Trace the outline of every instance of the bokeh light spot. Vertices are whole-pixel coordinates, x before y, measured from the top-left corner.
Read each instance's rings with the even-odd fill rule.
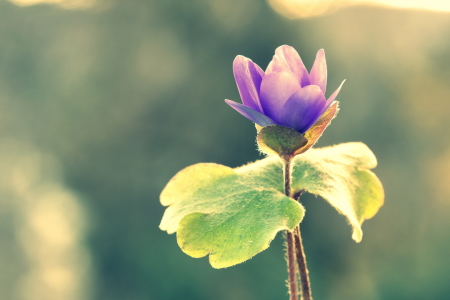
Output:
[[[10,0],[10,2],[20,6],[27,6],[39,4],[56,4],[68,9],[83,9],[91,7],[94,4],[95,0]]]
[[[427,1],[421,0],[268,0],[269,3],[275,11],[286,17],[291,19],[315,17],[332,13],[340,8],[358,5],[371,5],[388,7],[392,8],[409,9],[429,10],[434,11],[450,12],[450,1],[436,0],[431,0]]]

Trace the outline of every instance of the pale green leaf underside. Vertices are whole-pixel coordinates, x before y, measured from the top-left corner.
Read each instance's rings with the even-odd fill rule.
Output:
[[[347,218],[353,229],[353,233],[352,237],[356,242],[360,242],[362,238],[362,234],[361,225],[365,219],[369,219],[375,215],[383,204],[384,200],[384,192],[381,183],[374,173],[367,169],[374,168],[377,164],[376,158],[368,147],[364,143],[354,142],[335,146],[311,150],[302,155],[297,156],[294,160],[294,166],[292,182],[293,189],[298,190],[304,189],[309,192],[321,196]]]
[[[303,207],[283,194],[283,175],[281,162],[278,157],[271,156],[262,160],[234,169],[216,164],[197,164],[186,168],[178,173],[168,184],[161,194],[161,204],[168,206],[159,227],[169,233],[177,232],[178,243],[184,252],[193,257],[202,257],[209,254],[211,265],[216,268],[228,267],[245,261],[268,247],[279,230],[291,230],[302,220],[304,213]],[[311,193],[321,196],[346,217],[353,227],[353,238],[358,242],[362,239],[361,223],[375,214],[383,203],[384,196],[381,184],[376,176],[369,169],[376,166],[376,160],[372,152],[363,143],[348,143],[321,149],[312,149],[296,157],[293,162],[292,188],[295,192],[304,189]]]

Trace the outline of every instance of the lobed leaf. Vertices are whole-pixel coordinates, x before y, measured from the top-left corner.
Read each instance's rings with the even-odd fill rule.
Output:
[[[218,268],[228,267],[245,261],[269,247],[277,232],[283,230],[293,230],[302,219],[304,214],[304,209],[300,204],[283,194],[282,175],[281,165],[277,162],[277,158],[273,157],[250,165],[235,169],[215,164],[197,164],[186,168],[178,173],[168,184],[161,194],[161,204],[170,205],[166,210],[161,223],[160,228],[171,233],[177,231],[177,237],[178,243],[184,252],[193,257],[202,257],[210,254],[210,262],[213,267]]]
[[[362,238],[362,232],[361,225],[365,219],[369,219],[375,215],[383,204],[384,200],[384,192],[380,181],[369,169],[376,167],[377,163],[375,156],[365,144],[357,142],[341,144],[336,146],[317,149],[313,149],[295,158],[293,163],[292,188],[297,191],[303,189],[313,194],[319,195],[322,197],[346,217],[353,228],[353,233],[352,237],[356,242],[360,242]]]

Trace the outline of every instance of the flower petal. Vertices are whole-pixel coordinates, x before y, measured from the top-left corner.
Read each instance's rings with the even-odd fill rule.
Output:
[[[225,100],[225,102],[245,117],[252,121],[253,122],[263,127],[266,126],[276,124],[272,119],[242,104],[235,102],[231,100]]]
[[[343,81],[336,91],[329,97],[326,103],[326,105],[325,109],[327,109],[334,101],[339,93],[341,88],[346,80],[343,80]]]
[[[266,70],[266,74],[273,72],[289,72],[294,73],[302,88],[303,87],[310,84],[308,73],[299,55],[295,49],[290,46],[284,45],[277,48],[275,52],[273,59],[269,64]]]
[[[265,74],[263,70],[249,59],[243,56],[238,55],[235,59],[233,63],[233,69],[234,75],[243,104],[259,112],[263,113],[258,94],[260,87],[261,81]]]
[[[281,117],[282,122],[280,124],[294,129],[302,133],[306,132],[320,117],[326,105],[326,100],[319,86],[314,85],[310,85],[303,88],[291,96],[283,107]]]
[[[260,102],[264,112],[264,114],[278,122],[279,116],[282,109],[288,98],[296,92],[301,89],[300,85],[297,79],[293,73],[287,72],[273,72],[268,74],[263,78],[260,89]]]
[[[325,95],[327,82],[327,68],[325,56],[325,53],[323,49],[322,49],[317,52],[316,59],[309,75],[310,83],[312,85],[316,85],[320,87],[324,95]]]

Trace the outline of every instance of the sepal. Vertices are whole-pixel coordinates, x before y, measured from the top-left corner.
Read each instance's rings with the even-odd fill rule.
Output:
[[[339,109],[338,106],[338,102],[334,102],[322,115],[314,125],[303,134],[291,128],[279,125],[271,125],[263,127],[256,125],[258,133],[257,136],[257,143],[260,151],[266,154],[276,154],[285,160],[305,152],[315,144],[331,121],[336,115]]]

